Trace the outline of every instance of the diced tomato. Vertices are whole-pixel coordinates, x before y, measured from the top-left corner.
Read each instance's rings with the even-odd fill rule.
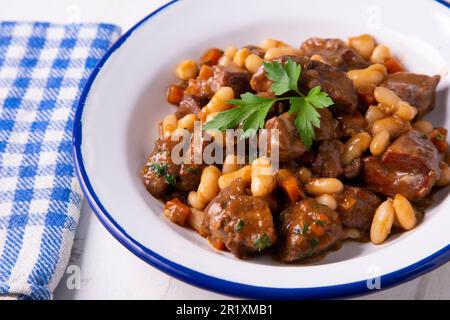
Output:
[[[299,184],[297,180],[294,176],[290,176],[286,178],[285,178],[282,183],[283,188],[286,192],[289,198],[292,202],[296,202],[297,201],[301,198],[305,197],[305,195]]]
[[[318,216],[319,220],[324,223],[326,224],[330,223],[330,219],[329,218],[326,214],[320,213]]]
[[[392,57],[389,57],[384,63],[388,73],[390,74],[398,72],[402,72],[406,71],[406,69],[396,58]]]
[[[188,218],[191,212],[190,208],[186,205],[181,202],[178,198],[174,198],[166,203],[163,213],[169,220],[181,226],[185,226]]]
[[[286,169],[280,169],[277,174],[277,180],[278,184],[286,193],[291,201],[295,202],[306,196],[294,174],[290,171]]]
[[[209,243],[216,249],[221,251],[225,251],[226,249],[225,245],[224,243],[220,241],[215,238],[210,238],[212,237],[208,238]]]
[[[435,128],[432,132],[428,134],[428,137],[433,143],[440,153],[445,153],[448,149],[448,143],[446,142],[447,134],[447,130],[444,128]]]
[[[310,227],[311,231],[318,237],[320,237],[325,234],[325,230],[323,226],[319,224],[313,223]]]

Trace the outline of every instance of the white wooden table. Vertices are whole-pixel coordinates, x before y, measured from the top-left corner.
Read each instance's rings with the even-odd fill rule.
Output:
[[[80,289],[70,289],[74,285],[67,273],[55,292],[55,299],[213,299],[230,298],[194,287],[172,278],[148,265],[133,255],[117,242],[103,227],[90,210],[89,206],[85,203],[83,208],[69,267],[69,271],[73,274],[74,267],[81,272]],[[125,31],[147,14],[163,4],[166,0],[19,0],[12,1],[6,0],[0,0],[0,20],[37,20],[59,22],[92,22],[99,21],[117,24]],[[362,298],[367,299],[450,299],[450,263],[431,273],[403,285]]]

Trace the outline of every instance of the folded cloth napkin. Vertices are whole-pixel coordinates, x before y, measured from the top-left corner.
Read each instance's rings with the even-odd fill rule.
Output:
[[[52,293],[62,276],[68,261],[82,201],[82,194],[74,172],[72,157],[71,132],[77,99],[84,84],[91,71],[108,48],[117,38],[120,32],[118,27],[107,24],[77,24],[65,25],[46,23],[0,22],[0,297],[23,299],[52,299]]]

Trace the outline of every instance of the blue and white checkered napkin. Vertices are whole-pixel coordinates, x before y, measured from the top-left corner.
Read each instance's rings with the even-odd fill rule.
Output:
[[[71,132],[76,102],[84,83],[95,65],[119,34],[119,28],[108,24],[91,24],[61,25],[46,23],[34,23],[0,22],[0,298],[15,298],[50,299],[53,291],[61,277],[68,261],[81,206],[82,194],[74,172],[72,157]]]

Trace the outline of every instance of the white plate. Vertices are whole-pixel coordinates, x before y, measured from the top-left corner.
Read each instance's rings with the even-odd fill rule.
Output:
[[[161,216],[162,204],[151,196],[144,187],[138,174],[153,146],[158,121],[175,109],[165,102],[165,88],[174,81],[173,68],[180,59],[198,57],[206,48],[256,44],[266,37],[279,38],[296,46],[310,36],[339,37],[370,33],[393,50],[412,71],[430,74],[441,74],[443,78],[439,86],[437,106],[432,116],[435,123],[450,128],[450,117],[446,112],[446,106],[450,105],[448,90],[450,83],[448,74],[450,53],[450,10],[436,1],[375,1],[370,0],[332,1],[249,0],[243,1],[204,0],[173,1],[148,16],[122,37],[111,49],[97,67],[85,87],[76,115],[74,130],[74,150],[78,174],[84,191],[96,214],[109,231],[133,253],[163,271],[195,285],[227,294],[257,298],[322,298],[361,294],[379,285],[383,288],[411,279],[450,260],[450,199],[445,198],[445,190],[437,195],[434,207],[428,211],[424,222],[415,230],[390,239],[383,245],[346,243],[341,250],[331,253],[323,260],[313,265],[300,266],[282,265],[267,257],[241,261],[227,253],[216,251],[203,239],[192,231],[176,226]]]

